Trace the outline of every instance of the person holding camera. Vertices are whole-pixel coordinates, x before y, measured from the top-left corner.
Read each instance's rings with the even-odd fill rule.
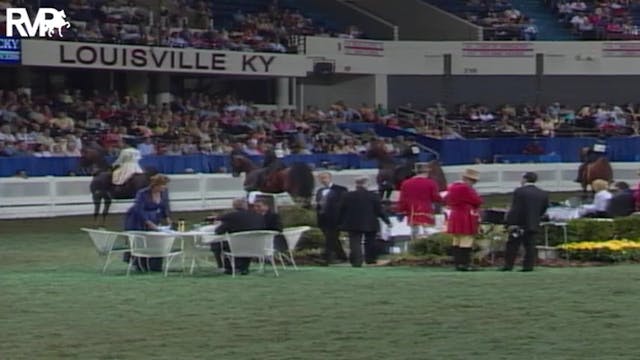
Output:
[[[509,232],[509,238],[506,245],[505,258],[505,263],[502,271],[512,271],[520,245],[524,246],[525,253],[523,261],[523,267],[521,271],[526,272],[533,271],[536,259],[536,234],[539,232],[541,219],[546,212],[549,205],[549,197],[547,192],[537,187],[535,184],[538,178],[537,174],[533,172],[528,172],[524,174],[521,182],[522,186],[516,189],[513,194],[512,204],[506,216],[506,222]]]

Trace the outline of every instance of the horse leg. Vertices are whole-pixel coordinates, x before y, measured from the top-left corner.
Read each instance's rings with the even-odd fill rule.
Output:
[[[104,198],[104,206],[102,216],[102,223],[103,227],[105,225],[107,216],[108,216],[110,207],[112,202],[112,196],[108,192]]]
[[[92,192],[92,198],[94,206],[94,222],[97,226],[98,217],[100,210],[101,203],[102,199],[102,191],[98,190],[96,190]]]

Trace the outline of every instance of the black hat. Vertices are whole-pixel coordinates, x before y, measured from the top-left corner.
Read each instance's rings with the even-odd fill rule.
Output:
[[[527,172],[523,175],[523,179],[527,182],[530,183],[534,183],[537,181],[538,177],[538,175],[534,172]]]

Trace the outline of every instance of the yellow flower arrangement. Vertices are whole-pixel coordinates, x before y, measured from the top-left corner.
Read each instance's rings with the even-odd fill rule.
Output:
[[[625,239],[618,240],[612,240],[601,242],[596,242],[590,241],[586,242],[566,243],[568,244],[559,245],[558,248],[563,250],[570,251],[587,251],[600,250],[619,251],[635,249],[640,249],[640,241],[633,241]]]

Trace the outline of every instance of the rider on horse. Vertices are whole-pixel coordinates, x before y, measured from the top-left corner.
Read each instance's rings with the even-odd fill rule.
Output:
[[[272,175],[277,173],[287,168],[280,158],[283,156],[282,151],[277,149],[270,149],[265,152],[263,163],[263,170],[260,176],[259,180],[259,184],[263,184],[267,182],[271,181]]]
[[[586,173],[587,166],[595,162],[602,157],[606,156],[606,146],[603,142],[599,142],[594,144],[585,151],[583,152],[583,156],[581,160],[583,161],[578,170],[578,178],[574,181],[581,183]]]
[[[112,183],[116,186],[123,186],[130,178],[136,174],[142,174],[144,172],[139,163],[142,157],[140,152],[134,148],[126,148],[121,151],[118,158],[113,164],[114,170],[112,174]]]

